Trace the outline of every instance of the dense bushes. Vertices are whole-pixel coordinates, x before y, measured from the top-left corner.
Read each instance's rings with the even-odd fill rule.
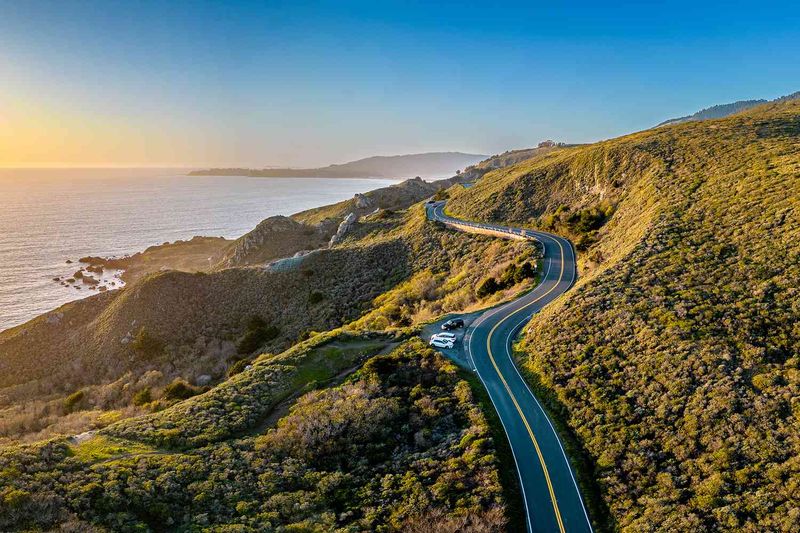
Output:
[[[535,264],[530,261],[524,261],[522,262],[509,264],[500,274],[497,278],[491,276],[483,280],[476,288],[476,295],[480,298],[484,298],[497,292],[513,286],[526,280],[535,278],[537,273]]]
[[[493,446],[485,420],[473,399],[468,385],[459,379],[455,367],[415,339],[388,355],[374,357],[344,385],[309,393],[299,399],[287,416],[261,436],[235,439],[179,453],[161,453],[126,440],[98,438],[76,444],[61,441],[0,451],[0,480],[5,486],[0,493],[0,529],[63,529],[88,531],[98,527],[116,531],[168,530],[405,531],[454,531],[475,526],[487,531],[501,531],[506,521]],[[229,412],[211,409],[205,414],[223,420]]]
[[[142,326],[138,331],[131,345],[131,346],[136,353],[146,359],[151,359],[160,356],[163,352],[165,346],[163,342],[152,334],[146,327]]]
[[[614,205],[606,201],[602,201],[597,204],[586,208],[573,211],[566,205],[559,206],[554,213],[544,215],[540,218],[539,225],[543,229],[566,235],[572,238],[579,252],[585,250],[597,241],[597,231],[610,219],[614,212]]]
[[[252,316],[248,323],[244,334],[237,345],[237,352],[240,354],[250,354],[268,342],[274,340],[280,334],[280,330],[275,326],[270,324],[259,316]]]
[[[85,396],[84,391],[80,390],[69,395],[64,401],[64,408],[67,413],[74,411],[83,400]]]
[[[151,391],[149,387],[145,387],[137,392],[133,397],[133,404],[137,406],[142,406],[149,403],[153,400]]]
[[[201,392],[201,388],[193,386],[188,383],[185,380],[177,378],[164,388],[164,398],[167,400],[182,400],[187,399],[200,393]]]
[[[325,294],[319,291],[313,291],[309,293],[308,301],[309,305],[315,305],[321,302],[325,299]]]
[[[495,208],[532,222],[566,204],[558,217],[577,231],[592,230],[601,220],[598,212],[580,215],[599,203],[601,195],[618,199],[613,217],[599,230],[594,249],[605,257],[604,268],[586,268],[577,286],[567,296],[534,317],[521,350],[524,363],[555,396],[554,406],[594,461],[594,472],[615,526],[624,531],[797,531],[800,526],[798,487],[800,476],[800,330],[800,292],[800,197],[800,101],[721,120],[658,129],[582,148],[564,150],[550,161],[538,161],[514,179],[489,180],[466,191],[457,208],[475,208],[472,218],[493,217]],[[498,201],[486,202],[490,188]]]

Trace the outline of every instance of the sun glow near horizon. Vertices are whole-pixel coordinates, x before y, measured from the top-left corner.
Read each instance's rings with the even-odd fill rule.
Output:
[[[752,98],[773,98],[796,91],[800,83],[796,62],[797,30],[775,31],[772,9],[729,10],[694,2],[669,11],[655,6],[615,6],[585,3],[566,5],[519,3],[503,11],[479,5],[413,5],[391,3],[258,3],[239,9],[207,2],[184,9],[176,3],[145,2],[110,6],[89,1],[78,3],[6,2],[0,20],[0,167],[79,167],[260,166],[316,167],[375,155],[447,151],[490,154],[531,146],[546,137],[580,144],[651,127],[667,118],[684,115],[716,103]],[[684,91],[674,91],[675,79],[680,79]]]

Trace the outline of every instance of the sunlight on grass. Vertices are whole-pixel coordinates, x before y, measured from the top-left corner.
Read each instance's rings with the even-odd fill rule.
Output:
[[[77,444],[71,445],[69,447],[74,457],[80,461],[89,462],[94,462],[126,456],[157,452],[155,448],[136,442],[102,436],[94,436]]]

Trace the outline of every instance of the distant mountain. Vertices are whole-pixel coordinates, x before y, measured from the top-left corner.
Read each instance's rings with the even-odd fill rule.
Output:
[[[712,106],[701,110],[691,115],[667,120],[657,125],[657,127],[668,125],[678,124],[686,122],[722,118],[754,107],[771,101],[760,98],[756,100],[744,100],[731,103]],[[781,102],[800,98],[800,91],[772,100],[772,102]]]
[[[461,170],[486,158],[486,155],[451,152],[433,152],[429,153],[390,156],[375,156],[346,163],[306,169],[288,168],[251,169],[239,168],[217,168],[190,172],[190,176],[239,176],[262,177],[328,177],[337,178],[370,177],[383,178],[436,177],[450,176]]]

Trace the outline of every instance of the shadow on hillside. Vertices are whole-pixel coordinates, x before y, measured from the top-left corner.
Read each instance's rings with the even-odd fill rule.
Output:
[[[793,115],[793,116],[782,117],[779,119],[773,119],[763,123],[756,128],[756,135],[760,138],[791,139],[797,139],[800,135],[800,116]]]

